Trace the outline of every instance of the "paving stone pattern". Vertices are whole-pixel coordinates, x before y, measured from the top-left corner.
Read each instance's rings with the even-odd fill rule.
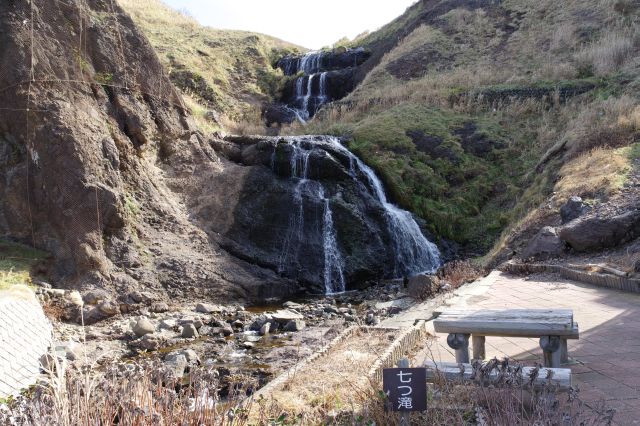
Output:
[[[41,307],[35,298],[22,295],[14,295],[8,292],[2,292],[0,296],[0,398],[5,398],[11,395],[16,395],[21,390],[35,383],[40,373],[40,357],[47,352],[52,340],[52,326],[45,316]]]
[[[486,278],[457,290],[454,296],[435,308],[431,304],[420,305],[381,325],[388,326],[404,326],[415,318],[427,316],[434,310],[457,309],[483,309],[568,308],[574,310],[574,319],[580,326],[580,340],[568,340],[569,355],[572,360],[573,383],[580,389],[580,398],[589,405],[595,405],[604,400],[608,408],[616,409],[614,423],[620,425],[640,425],[640,320],[640,295],[575,282],[551,275],[522,278],[494,271]],[[486,337],[486,358],[507,356],[529,365],[542,362],[538,339]],[[439,334],[436,341],[418,355],[417,364],[429,359],[437,361],[455,361],[454,351],[448,347],[445,334]],[[435,335],[432,325],[427,330]]]

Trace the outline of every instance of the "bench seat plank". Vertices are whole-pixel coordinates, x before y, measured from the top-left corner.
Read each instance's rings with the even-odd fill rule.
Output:
[[[539,337],[547,335],[559,336],[571,339],[579,339],[579,331],[576,323],[574,323],[572,310],[562,309],[517,309],[515,310],[488,310],[480,311],[458,310],[450,310],[442,312],[433,322],[435,331],[439,333],[450,333],[471,334],[481,336],[533,337]]]
[[[541,389],[548,385],[557,386],[559,390],[565,391],[570,389],[572,385],[572,373],[570,369],[566,368],[540,368],[536,378],[531,384],[530,374],[536,367],[523,367],[520,372],[523,384],[526,387],[532,384],[535,389]],[[427,361],[424,366],[427,368],[427,382],[432,382],[437,381],[440,376],[449,381],[462,383],[475,381],[473,377],[473,368],[471,364],[463,364]],[[499,376],[497,371],[493,370],[485,379],[488,384],[495,383]]]

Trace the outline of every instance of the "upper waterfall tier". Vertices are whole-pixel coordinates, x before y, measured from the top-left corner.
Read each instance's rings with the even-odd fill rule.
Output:
[[[338,70],[358,66],[365,62],[369,58],[370,53],[361,48],[355,49],[346,49],[330,51],[322,51],[310,52],[302,56],[288,56],[283,58],[278,62],[277,66],[282,69],[285,74],[289,76],[298,74],[301,70],[306,75],[315,74],[321,72]]]
[[[327,51],[311,52],[301,56],[289,56],[281,59],[277,65],[287,76],[298,76],[284,89],[282,100],[294,114],[298,120],[304,122],[311,118],[325,104],[342,98],[352,91],[355,85],[354,78],[356,68],[369,58],[370,54],[362,48]]]

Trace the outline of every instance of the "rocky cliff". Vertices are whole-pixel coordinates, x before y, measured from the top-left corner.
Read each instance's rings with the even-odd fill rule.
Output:
[[[215,152],[201,137],[148,42],[122,10],[110,2],[95,0],[74,4],[41,0],[30,2],[3,2],[0,7],[0,103],[2,110],[0,117],[0,236],[27,243],[50,252],[55,260],[47,273],[58,286],[80,288],[104,288],[125,297],[132,290],[149,290],[157,294],[195,296],[204,294],[218,298],[258,297],[275,282],[279,293],[287,293],[286,282],[270,271],[227,255],[205,231],[192,221],[184,203],[193,191],[223,168]],[[225,215],[224,208],[215,215]]]

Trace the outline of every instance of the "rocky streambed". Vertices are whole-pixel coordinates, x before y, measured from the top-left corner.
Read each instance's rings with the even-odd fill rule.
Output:
[[[198,365],[216,369],[222,380],[240,375],[249,376],[262,386],[273,377],[324,346],[350,325],[376,325],[383,319],[399,313],[416,302],[409,296],[401,280],[386,282],[366,290],[320,298],[304,299],[266,306],[218,305],[204,302],[185,305],[176,305],[144,299],[145,294],[133,294],[135,299],[144,301],[129,305],[128,312],[88,325],[82,325],[84,314],[95,309],[101,309],[111,302],[102,299],[100,293],[92,292],[81,295],[77,292],[67,292],[41,287],[38,293],[48,315],[54,318],[55,345],[53,355],[60,360],[81,367],[91,366],[95,369],[116,363],[134,363],[149,360],[161,360],[164,370],[188,382],[190,370]]]

